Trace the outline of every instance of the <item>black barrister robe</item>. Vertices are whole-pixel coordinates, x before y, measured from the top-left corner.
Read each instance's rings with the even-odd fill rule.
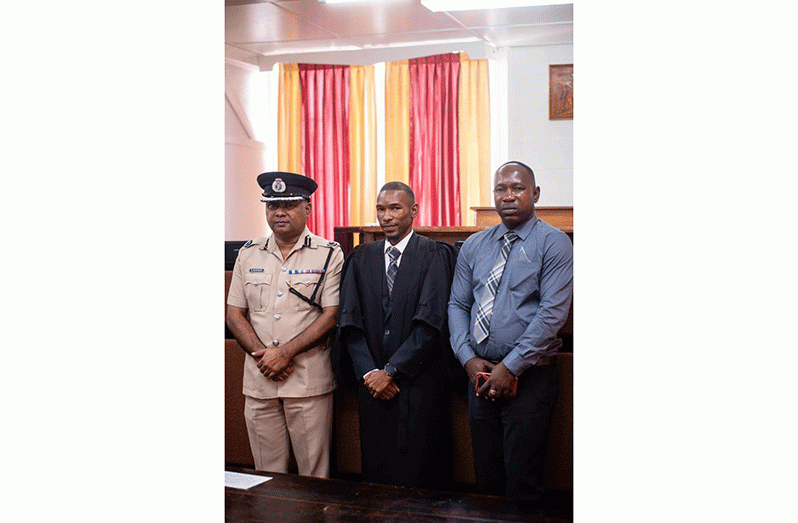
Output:
[[[342,271],[339,317],[339,333],[334,364],[339,372],[339,378],[351,387],[356,384],[358,397],[363,479],[369,482],[414,486],[435,486],[440,468],[438,447],[444,411],[446,379],[445,357],[452,352],[448,341],[447,306],[456,254],[453,246],[413,234],[401,258],[391,297],[388,296],[384,258],[385,240],[359,245],[348,256]],[[363,375],[373,369],[382,369],[389,360],[398,370],[395,380],[401,392],[388,401],[373,398],[363,383]]]

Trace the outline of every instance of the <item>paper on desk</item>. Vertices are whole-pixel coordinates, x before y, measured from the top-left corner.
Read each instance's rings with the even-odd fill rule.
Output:
[[[240,489],[248,489],[254,486],[269,480],[272,479],[271,477],[246,474],[228,471],[225,471],[225,486],[228,487]]]

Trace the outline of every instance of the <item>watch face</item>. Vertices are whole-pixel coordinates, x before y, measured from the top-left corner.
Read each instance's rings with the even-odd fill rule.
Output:
[[[392,377],[396,374],[397,371],[393,364],[389,363],[387,363],[384,369],[387,374]]]

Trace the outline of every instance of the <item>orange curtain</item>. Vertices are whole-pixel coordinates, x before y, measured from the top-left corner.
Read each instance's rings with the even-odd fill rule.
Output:
[[[350,196],[349,225],[363,225],[376,222],[377,164],[375,76],[374,66],[350,66],[349,138],[350,178]]]
[[[410,110],[409,106],[410,78],[407,60],[387,63],[385,75],[385,182],[399,181],[409,185],[409,161],[410,125],[409,120]]]
[[[278,101],[278,170],[287,172],[302,173],[302,157],[301,90],[298,65],[294,64],[280,64],[279,72]]]
[[[461,225],[476,225],[475,214],[471,207],[492,205],[491,187],[483,179],[490,169],[491,139],[490,116],[489,73],[487,60],[469,60],[467,53],[460,53],[459,132],[460,174]]]

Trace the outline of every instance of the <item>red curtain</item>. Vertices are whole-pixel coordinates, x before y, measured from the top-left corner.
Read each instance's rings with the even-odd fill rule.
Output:
[[[460,62],[460,54],[447,54],[409,59],[410,85],[410,143],[409,182],[421,206],[417,224],[421,226],[457,226],[461,224],[460,209],[458,129],[458,105]]]
[[[308,221],[308,227],[312,232],[329,240],[333,239],[334,227],[348,225],[349,207],[349,66],[332,65],[298,64],[302,91],[303,149],[303,174],[315,180],[319,186],[312,198],[314,206]]]

